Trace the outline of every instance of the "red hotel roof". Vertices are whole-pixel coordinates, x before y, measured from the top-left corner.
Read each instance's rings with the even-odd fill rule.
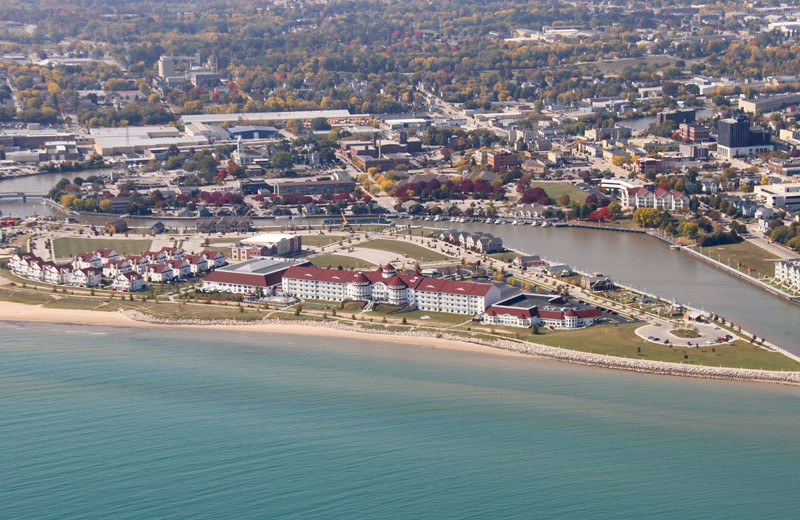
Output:
[[[205,281],[220,283],[226,283],[240,285],[260,287],[271,287],[281,283],[282,273],[279,271],[268,274],[246,273],[241,273],[226,271],[213,271],[204,278]]]
[[[335,269],[324,269],[311,266],[306,267],[292,266],[284,273],[284,278],[320,281],[334,283],[363,283],[363,278],[368,279],[372,284],[381,283],[391,286],[399,280],[408,287],[419,291],[484,296],[488,293],[492,286],[488,284],[469,282],[461,282],[422,277],[415,273],[410,275],[400,274],[394,275],[388,279],[383,277],[384,269],[380,267],[375,271],[364,272],[360,271],[350,271]]]

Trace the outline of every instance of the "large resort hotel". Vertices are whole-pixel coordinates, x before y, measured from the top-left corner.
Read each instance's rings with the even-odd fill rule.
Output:
[[[295,266],[289,268],[283,276],[282,287],[284,293],[301,298],[338,301],[348,299],[353,300],[386,302],[393,305],[411,306],[423,311],[476,315],[484,312],[486,308],[499,300],[501,293],[499,288],[491,284],[455,281],[423,277],[416,271],[410,274],[398,273],[390,263],[373,271],[351,271]]]

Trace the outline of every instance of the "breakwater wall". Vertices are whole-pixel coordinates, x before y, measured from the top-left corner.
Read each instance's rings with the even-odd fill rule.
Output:
[[[691,248],[683,247],[679,250],[683,253],[693,257],[702,262],[752,285],[769,293],[795,304],[800,304],[800,299],[783,292],[751,276],[744,274],[737,269],[715,260]]]

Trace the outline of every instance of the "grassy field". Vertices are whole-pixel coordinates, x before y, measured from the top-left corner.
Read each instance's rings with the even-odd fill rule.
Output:
[[[730,259],[730,265],[735,268],[738,263],[746,264],[759,272],[759,276],[770,275],[774,275],[774,261],[780,259],[765,249],[746,241],[735,244],[730,244],[705,248],[701,249],[706,256],[710,253],[712,259],[717,259],[719,254],[720,261],[727,264]],[[747,267],[743,267],[742,271],[747,272]]]
[[[766,351],[746,342],[738,341],[728,345],[718,345],[695,348],[669,347],[644,341],[633,333],[642,324],[629,324],[627,325],[599,325],[575,331],[555,331],[540,329],[543,333],[522,338],[533,342],[575,350],[624,357],[700,365],[750,368],[772,370],[800,370],[800,363],[780,354]]]
[[[567,194],[571,200],[576,200],[582,204],[588,196],[588,194],[573,184],[561,182],[534,181],[530,183],[531,188],[541,187],[553,201],[558,202],[562,195]]]
[[[487,255],[490,257],[501,261],[502,262],[508,263],[514,260],[519,254],[515,252],[508,251],[506,252],[498,253],[494,253]]]
[[[53,240],[53,245],[55,252],[56,258],[70,258],[82,253],[92,252],[98,249],[112,249],[121,255],[126,254],[140,254],[149,250],[152,242],[150,239],[127,239],[103,238],[62,237],[58,237]]]
[[[303,245],[314,246],[318,247],[327,245],[338,242],[348,237],[344,235],[302,235],[301,239]]]
[[[52,300],[42,306],[47,308],[66,309],[91,310],[108,311],[116,311],[119,307],[112,299],[111,303],[104,299],[97,298],[72,296],[68,296]]]
[[[417,245],[405,242],[388,239],[374,239],[358,245],[358,247],[387,251],[401,255],[405,255],[420,262],[428,262],[445,260],[449,257],[439,253]]]
[[[53,298],[50,293],[43,290],[36,291],[26,288],[18,288],[5,286],[0,288],[0,301],[4,301],[16,303],[29,304],[33,305],[51,302]]]
[[[640,58],[625,58],[609,61],[594,62],[590,64],[586,64],[581,66],[587,66],[591,68],[596,68],[600,71],[606,74],[613,73],[620,73],[626,66],[634,66],[639,64],[652,65],[657,65],[661,67],[665,67],[674,63],[679,60],[668,56],[660,56],[648,56]]]
[[[224,256],[229,257],[230,255],[230,250],[231,252],[230,246],[217,245],[215,246],[209,246],[203,247],[204,252],[205,251],[213,251],[222,253]]]
[[[375,264],[356,258],[347,256],[331,254],[321,254],[309,259],[315,266],[323,268],[336,268],[340,266],[345,269],[353,268],[356,269],[371,269],[375,267]]]
[[[239,236],[229,235],[231,236],[217,237],[208,237],[207,239],[209,244],[231,244],[239,242],[243,238],[248,238],[245,236]]]

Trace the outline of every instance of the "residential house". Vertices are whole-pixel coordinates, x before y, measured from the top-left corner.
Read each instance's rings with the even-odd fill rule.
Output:
[[[160,221],[150,226],[149,231],[151,235],[156,235],[163,234],[166,230],[166,226]]]
[[[133,271],[141,275],[144,275],[146,269],[150,263],[147,257],[143,256],[135,255],[128,255],[125,259],[132,267]]]
[[[168,261],[169,260],[182,260],[185,255],[184,251],[179,247],[162,247],[159,253],[164,253]]]
[[[189,262],[190,272],[193,275],[198,275],[209,270],[207,258],[203,255],[187,255],[185,259]]]
[[[102,270],[103,263],[101,257],[94,253],[83,253],[76,256],[72,263],[73,269],[80,269],[91,268],[99,271]]]
[[[172,269],[174,277],[184,279],[189,277],[192,273],[190,262],[186,259],[174,260],[168,260],[167,263]]]
[[[105,231],[112,234],[124,232],[128,230],[128,226],[126,221],[122,219],[118,219],[108,223],[104,228]]]
[[[174,278],[174,273],[171,266],[165,263],[163,264],[150,264],[145,270],[144,276],[149,282],[158,283],[170,283]]]
[[[167,262],[167,254],[162,250],[157,252],[151,251],[146,252],[141,256],[146,257],[150,264],[163,264]]]
[[[101,274],[99,270],[94,268],[88,267],[90,268],[78,268],[73,270],[71,280],[72,285],[80,287],[93,287],[99,285],[101,280]]]
[[[117,260],[115,261],[110,261],[103,266],[102,275],[108,278],[115,278],[118,274],[123,273],[121,274],[132,272],[134,271],[132,264],[126,260]]]
[[[207,260],[209,269],[215,269],[223,266],[227,263],[223,254],[217,251],[209,250],[205,250],[200,253],[205,256]]]
[[[132,272],[128,272],[126,273],[118,273],[114,278],[112,284],[112,289],[121,292],[135,292],[144,288],[144,279],[138,273]]]
[[[93,253],[101,259],[101,265],[106,265],[110,261],[116,261],[120,258],[118,253],[111,249],[98,249]]]
[[[44,277],[44,281],[51,284],[60,285],[70,284],[72,276],[72,268],[68,265],[58,265],[50,263],[45,270]]]

